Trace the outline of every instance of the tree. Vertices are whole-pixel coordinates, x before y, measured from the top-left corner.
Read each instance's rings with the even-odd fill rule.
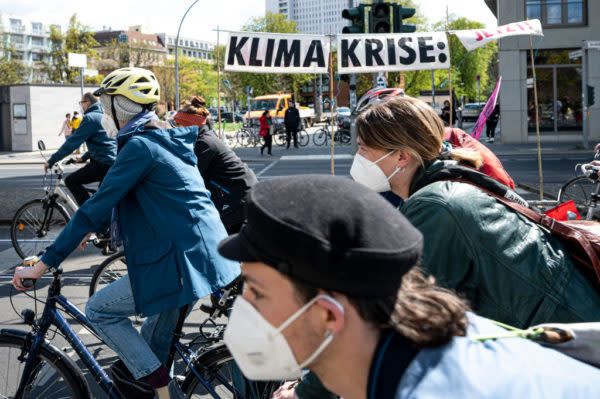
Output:
[[[152,45],[140,42],[133,44],[129,42],[123,42],[113,39],[110,43],[103,47],[99,54],[99,59],[97,63],[99,69],[106,70],[115,69],[123,67],[144,67],[153,66],[163,61],[164,55],[160,55]]]
[[[9,85],[22,83],[26,81],[30,71],[28,67],[24,66],[22,62],[17,59],[17,52],[10,47],[4,44],[0,52],[0,85]]]
[[[79,78],[79,72],[77,69],[68,67],[68,53],[75,53],[86,54],[89,59],[96,57],[96,52],[94,48],[100,45],[94,38],[90,28],[77,20],[77,15],[73,14],[70,19],[66,35],[52,25],[49,38],[51,45],[50,53],[45,54],[46,58],[50,57],[43,64],[43,71],[47,74],[50,81],[59,83],[75,83]]]

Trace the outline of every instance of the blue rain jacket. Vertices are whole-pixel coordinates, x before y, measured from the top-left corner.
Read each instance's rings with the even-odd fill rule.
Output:
[[[74,130],[72,135],[67,138],[64,144],[60,147],[58,151],[52,155],[48,162],[51,166],[71,154],[81,146],[85,142],[87,145],[88,151],[82,156],[83,160],[91,159],[102,164],[108,165],[112,165],[116,156],[116,142],[114,138],[110,138],[101,124],[102,115],[104,111],[100,102],[93,104],[85,111],[81,122],[78,129]]]
[[[227,234],[196,166],[197,159],[193,151],[198,132],[197,127],[150,129],[140,126],[133,131],[118,138],[120,151],[97,193],[80,208],[53,244],[47,249],[41,260],[48,266],[56,267],[74,250],[86,234],[108,224],[113,206],[118,206],[121,231],[131,283],[137,310],[147,316],[177,308],[208,295],[229,283],[240,274],[240,264],[225,259],[218,254],[217,245]]]

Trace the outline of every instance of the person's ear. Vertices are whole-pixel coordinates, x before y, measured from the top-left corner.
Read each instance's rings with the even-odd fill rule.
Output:
[[[397,165],[401,168],[406,168],[411,162],[413,158],[412,154],[408,151],[404,150],[398,150],[392,155],[396,158],[397,162]]]
[[[339,333],[343,328],[345,324],[344,309],[342,305],[335,299],[329,296],[324,296],[316,300],[318,305],[323,309],[322,315],[326,330],[330,332],[335,335]]]

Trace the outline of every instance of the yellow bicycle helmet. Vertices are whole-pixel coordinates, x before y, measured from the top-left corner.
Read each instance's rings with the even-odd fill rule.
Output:
[[[146,106],[158,103],[160,98],[160,86],[155,76],[151,71],[141,68],[130,67],[132,68],[121,68],[112,72],[104,78],[99,89],[94,92],[94,95],[98,96],[105,94],[112,96],[121,95],[136,103]]]

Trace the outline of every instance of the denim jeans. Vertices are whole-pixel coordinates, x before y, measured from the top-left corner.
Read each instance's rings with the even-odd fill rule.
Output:
[[[137,314],[128,274],[94,294],[88,301],[86,307],[86,314],[92,326],[105,343],[119,356],[136,379],[149,375],[166,362],[173,332],[176,326],[179,315],[179,308],[148,317],[143,323],[140,334],[133,325],[129,317]]]

